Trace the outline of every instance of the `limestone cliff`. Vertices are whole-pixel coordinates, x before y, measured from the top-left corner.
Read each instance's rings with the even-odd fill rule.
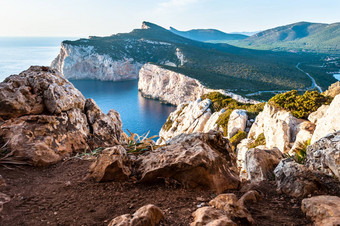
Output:
[[[106,81],[116,81],[136,79],[138,78],[138,73],[143,63],[136,62],[133,58],[128,57],[119,59],[113,59],[110,55],[106,54],[101,54],[95,51],[93,46],[72,45],[68,44],[62,43],[59,55],[55,59],[52,63],[51,67],[56,69],[68,79],[96,79]]]
[[[244,98],[242,96],[222,90],[216,90],[210,89],[201,84],[198,80],[189,77],[183,74],[175,72],[153,64],[147,63],[141,69],[139,73],[139,79],[138,88],[143,95],[150,98],[157,99],[161,100],[161,101],[175,105],[179,105],[186,102],[192,101],[196,101],[201,95],[215,91],[221,92],[223,95],[230,96],[234,99],[242,103],[259,103],[256,101]]]

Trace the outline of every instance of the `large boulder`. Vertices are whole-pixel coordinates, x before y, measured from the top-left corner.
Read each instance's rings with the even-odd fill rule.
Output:
[[[323,105],[316,110],[318,111],[313,112],[308,116],[308,120],[313,123],[316,124],[318,120],[322,118],[328,109],[329,107],[329,105]]]
[[[239,173],[240,179],[247,180],[248,178],[248,176],[246,172],[246,164],[245,160],[246,158],[246,154],[249,150],[249,146],[252,144],[253,140],[251,139],[243,139],[237,146],[236,150],[237,156],[237,165]]]
[[[66,79],[53,70],[47,67],[33,66],[18,75],[13,75],[5,79],[0,85],[0,117],[4,119],[14,118],[25,115],[40,114],[47,110],[51,114],[56,114],[77,108],[84,109],[85,99],[81,93]]]
[[[42,67],[34,66],[23,72],[18,75],[13,75],[5,79],[0,85],[0,146],[4,146],[7,159],[23,160],[34,165],[44,166],[55,163],[71,155],[75,152],[82,152],[100,147],[112,146],[123,141],[121,137],[122,132],[120,119],[118,114],[112,112],[106,115],[97,107],[93,100],[87,100],[87,107],[85,113],[85,99],[81,93],[67,80],[57,72],[47,67]]]
[[[247,111],[238,109],[234,110],[233,110],[229,117],[228,124],[228,137],[229,139],[234,136],[237,132],[241,131],[245,131],[245,130],[247,123],[248,116],[247,115]]]
[[[220,193],[228,189],[235,189],[239,187],[239,182],[236,164],[236,158],[231,148],[230,142],[222,136],[222,133],[214,131],[206,133],[182,134],[170,140],[167,145],[145,154],[138,157],[136,164],[139,166],[137,170],[141,182],[151,182],[161,178],[170,178],[175,180],[187,187],[192,188],[199,186],[210,188]]]
[[[133,214],[126,214],[115,218],[110,222],[108,226],[154,226],[159,224],[161,220],[165,219],[164,213],[157,206],[150,204],[145,206],[144,206],[139,209]]]
[[[248,138],[255,139],[262,134],[264,134],[266,142],[266,147],[271,148],[277,147],[281,152],[286,153],[291,149],[292,145],[296,138],[295,136],[296,132],[295,131],[297,126],[305,120],[295,118],[290,112],[283,110],[278,109],[271,105],[267,103],[264,108],[264,109],[257,117],[248,134]]]
[[[301,206],[302,210],[306,215],[308,217],[312,219],[312,220],[316,226],[327,226],[340,225],[340,198],[336,196],[331,196],[323,195],[321,196],[317,196],[305,199],[302,200],[302,204]]]
[[[283,159],[275,169],[274,172],[277,182],[277,190],[282,193],[286,194],[293,197],[305,197],[318,191],[320,185],[319,181],[312,171],[308,170],[305,166],[297,163],[291,159]]]
[[[340,182],[340,130],[320,139],[313,144],[307,147],[307,151],[306,162],[306,166],[312,170],[318,171],[331,176],[335,176]]]
[[[340,112],[340,95],[337,95],[332,102],[329,107],[324,114],[322,118],[321,118],[317,121],[315,131],[311,140],[312,145],[314,143],[321,138],[331,133],[333,133],[339,130],[340,130],[340,122],[339,118]]]
[[[125,149],[122,146],[118,145],[116,146],[104,149],[101,154],[91,166],[87,178],[92,178],[98,182],[103,181],[124,181],[128,180],[130,175],[131,175],[131,171],[129,162],[129,158]]]
[[[273,172],[275,168],[280,162],[283,157],[282,153],[277,148],[269,149],[262,146],[248,150],[245,154],[244,167],[246,167],[241,169],[241,172],[245,171],[248,177],[247,179],[251,181],[258,182],[265,180],[273,176]]]

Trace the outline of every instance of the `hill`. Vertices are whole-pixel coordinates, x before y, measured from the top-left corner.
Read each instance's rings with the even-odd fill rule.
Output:
[[[248,36],[241,34],[230,34],[214,29],[194,29],[187,31],[179,31],[172,27],[170,27],[170,31],[180,36],[194,40],[199,41],[205,42],[210,41],[231,40],[241,40],[247,38]]]
[[[121,66],[118,71],[125,71],[132,65],[137,68],[146,63],[150,62],[197,79],[209,88],[226,90],[243,95],[257,91],[303,89],[310,87],[311,83],[309,78],[295,67],[298,62],[314,62],[319,63],[320,57],[309,54],[297,54],[254,50],[236,47],[223,43],[214,44],[195,41],[175,34],[155,24],[144,22],[141,29],[136,29],[129,33],[125,33],[104,37],[92,37],[75,41],[63,41],[64,53],[59,54],[56,60],[64,69],[64,75],[68,77],[65,71],[73,72],[82,67],[81,74],[97,71],[99,76],[106,72],[116,65],[129,60],[129,64]],[[315,78],[318,84],[322,80],[321,86],[325,88],[336,81],[332,76]],[[93,58],[106,60],[94,61]]]
[[[224,42],[238,46],[255,49],[270,50],[293,51],[304,51],[324,53],[340,53],[340,23],[327,24],[319,23],[300,22],[270,29],[260,32],[245,39],[235,41],[226,39]]]

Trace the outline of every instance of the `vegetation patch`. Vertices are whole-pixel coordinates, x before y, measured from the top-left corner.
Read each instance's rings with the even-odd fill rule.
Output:
[[[311,139],[308,140],[303,142],[299,142],[297,146],[293,151],[295,152],[295,154],[293,158],[297,163],[302,164],[306,161],[305,160],[307,153],[307,148],[311,143]]]
[[[253,142],[248,145],[248,148],[251,149],[261,145],[266,145],[266,141],[265,138],[264,133],[261,133]]]
[[[332,97],[325,96],[316,91],[306,91],[303,95],[299,95],[296,89],[288,92],[276,95],[268,101],[269,104],[275,107],[286,110],[291,112],[294,117],[303,119],[307,119],[309,115],[323,105],[328,105],[332,102]]]
[[[125,133],[123,133],[124,136],[127,142],[127,145],[124,145],[124,147],[129,153],[136,154],[141,154],[147,151],[152,151],[159,147],[160,146],[155,145],[155,143],[152,139],[157,137],[156,135],[154,136],[148,137],[150,130],[148,133],[141,135],[141,136],[135,133],[131,133],[128,129],[128,131],[130,134],[130,136],[129,136]]]
[[[172,126],[173,122],[171,119],[170,115],[167,120],[163,126],[162,128],[166,131],[169,131]]]
[[[231,143],[234,150],[235,150],[237,146],[241,141],[247,137],[247,133],[245,131],[241,131],[241,130],[237,132],[230,140]]]
[[[210,107],[211,111],[213,112],[217,112],[225,108],[225,112],[221,114],[217,121],[217,124],[223,129],[225,137],[227,135],[228,129],[228,123],[230,115],[234,109],[242,109],[247,111],[248,117],[253,119],[254,118],[263,110],[265,103],[255,104],[247,104],[241,103],[235,100],[228,96],[226,96],[218,92],[212,92],[201,96],[201,99],[210,99],[212,103]]]

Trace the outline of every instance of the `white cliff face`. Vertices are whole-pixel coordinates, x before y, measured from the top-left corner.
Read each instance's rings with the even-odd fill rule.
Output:
[[[247,123],[248,116],[247,115],[247,111],[238,109],[235,110],[231,112],[228,123],[228,137],[229,139],[233,137],[237,132],[241,131],[245,131],[245,130]]]
[[[179,104],[197,100],[201,95],[212,92],[217,91],[238,101],[242,103],[259,103],[259,102],[252,100],[247,99],[235,94],[227,92],[223,90],[217,90],[209,89],[204,86],[197,80],[180,73],[174,72],[152,64],[145,64],[141,69],[139,73],[139,79],[138,88],[144,96],[149,97],[154,99],[158,99],[164,102],[179,106]]]
[[[60,52],[56,59],[52,62],[51,67],[57,69],[65,77],[69,79],[82,79],[86,78],[91,79],[96,79],[106,81],[117,81],[126,80],[137,79],[139,71],[143,64],[134,61],[132,58],[128,58],[120,60],[114,60],[108,55],[101,55],[95,52],[93,46],[77,46],[65,44],[62,43]]]
[[[263,111],[256,118],[255,122],[252,126],[248,134],[248,138],[256,139],[259,135],[263,133],[265,137],[266,143],[266,148],[272,148],[277,147],[281,152],[286,153],[292,148],[296,139],[298,133],[302,133],[298,136],[299,138],[299,142],[303,142],[305,136],[307,140],[311,137],[306,135],[302,132],[304,127],[299,127],[300,124],[307,120],[298,119],[292,116],[290,112],[283,110],[279,110],[272,106],[268,104],[266,104]],[[309,126],[305,128],[309,128]]]
[[[330,106],[326,110],[323,116],[317,120],[316,127],[315,131],[311,140],[312,144],[319,140],[321,138],[331,133],[333,133],[339,130],[340,130],[340,94],[335,97]]]

